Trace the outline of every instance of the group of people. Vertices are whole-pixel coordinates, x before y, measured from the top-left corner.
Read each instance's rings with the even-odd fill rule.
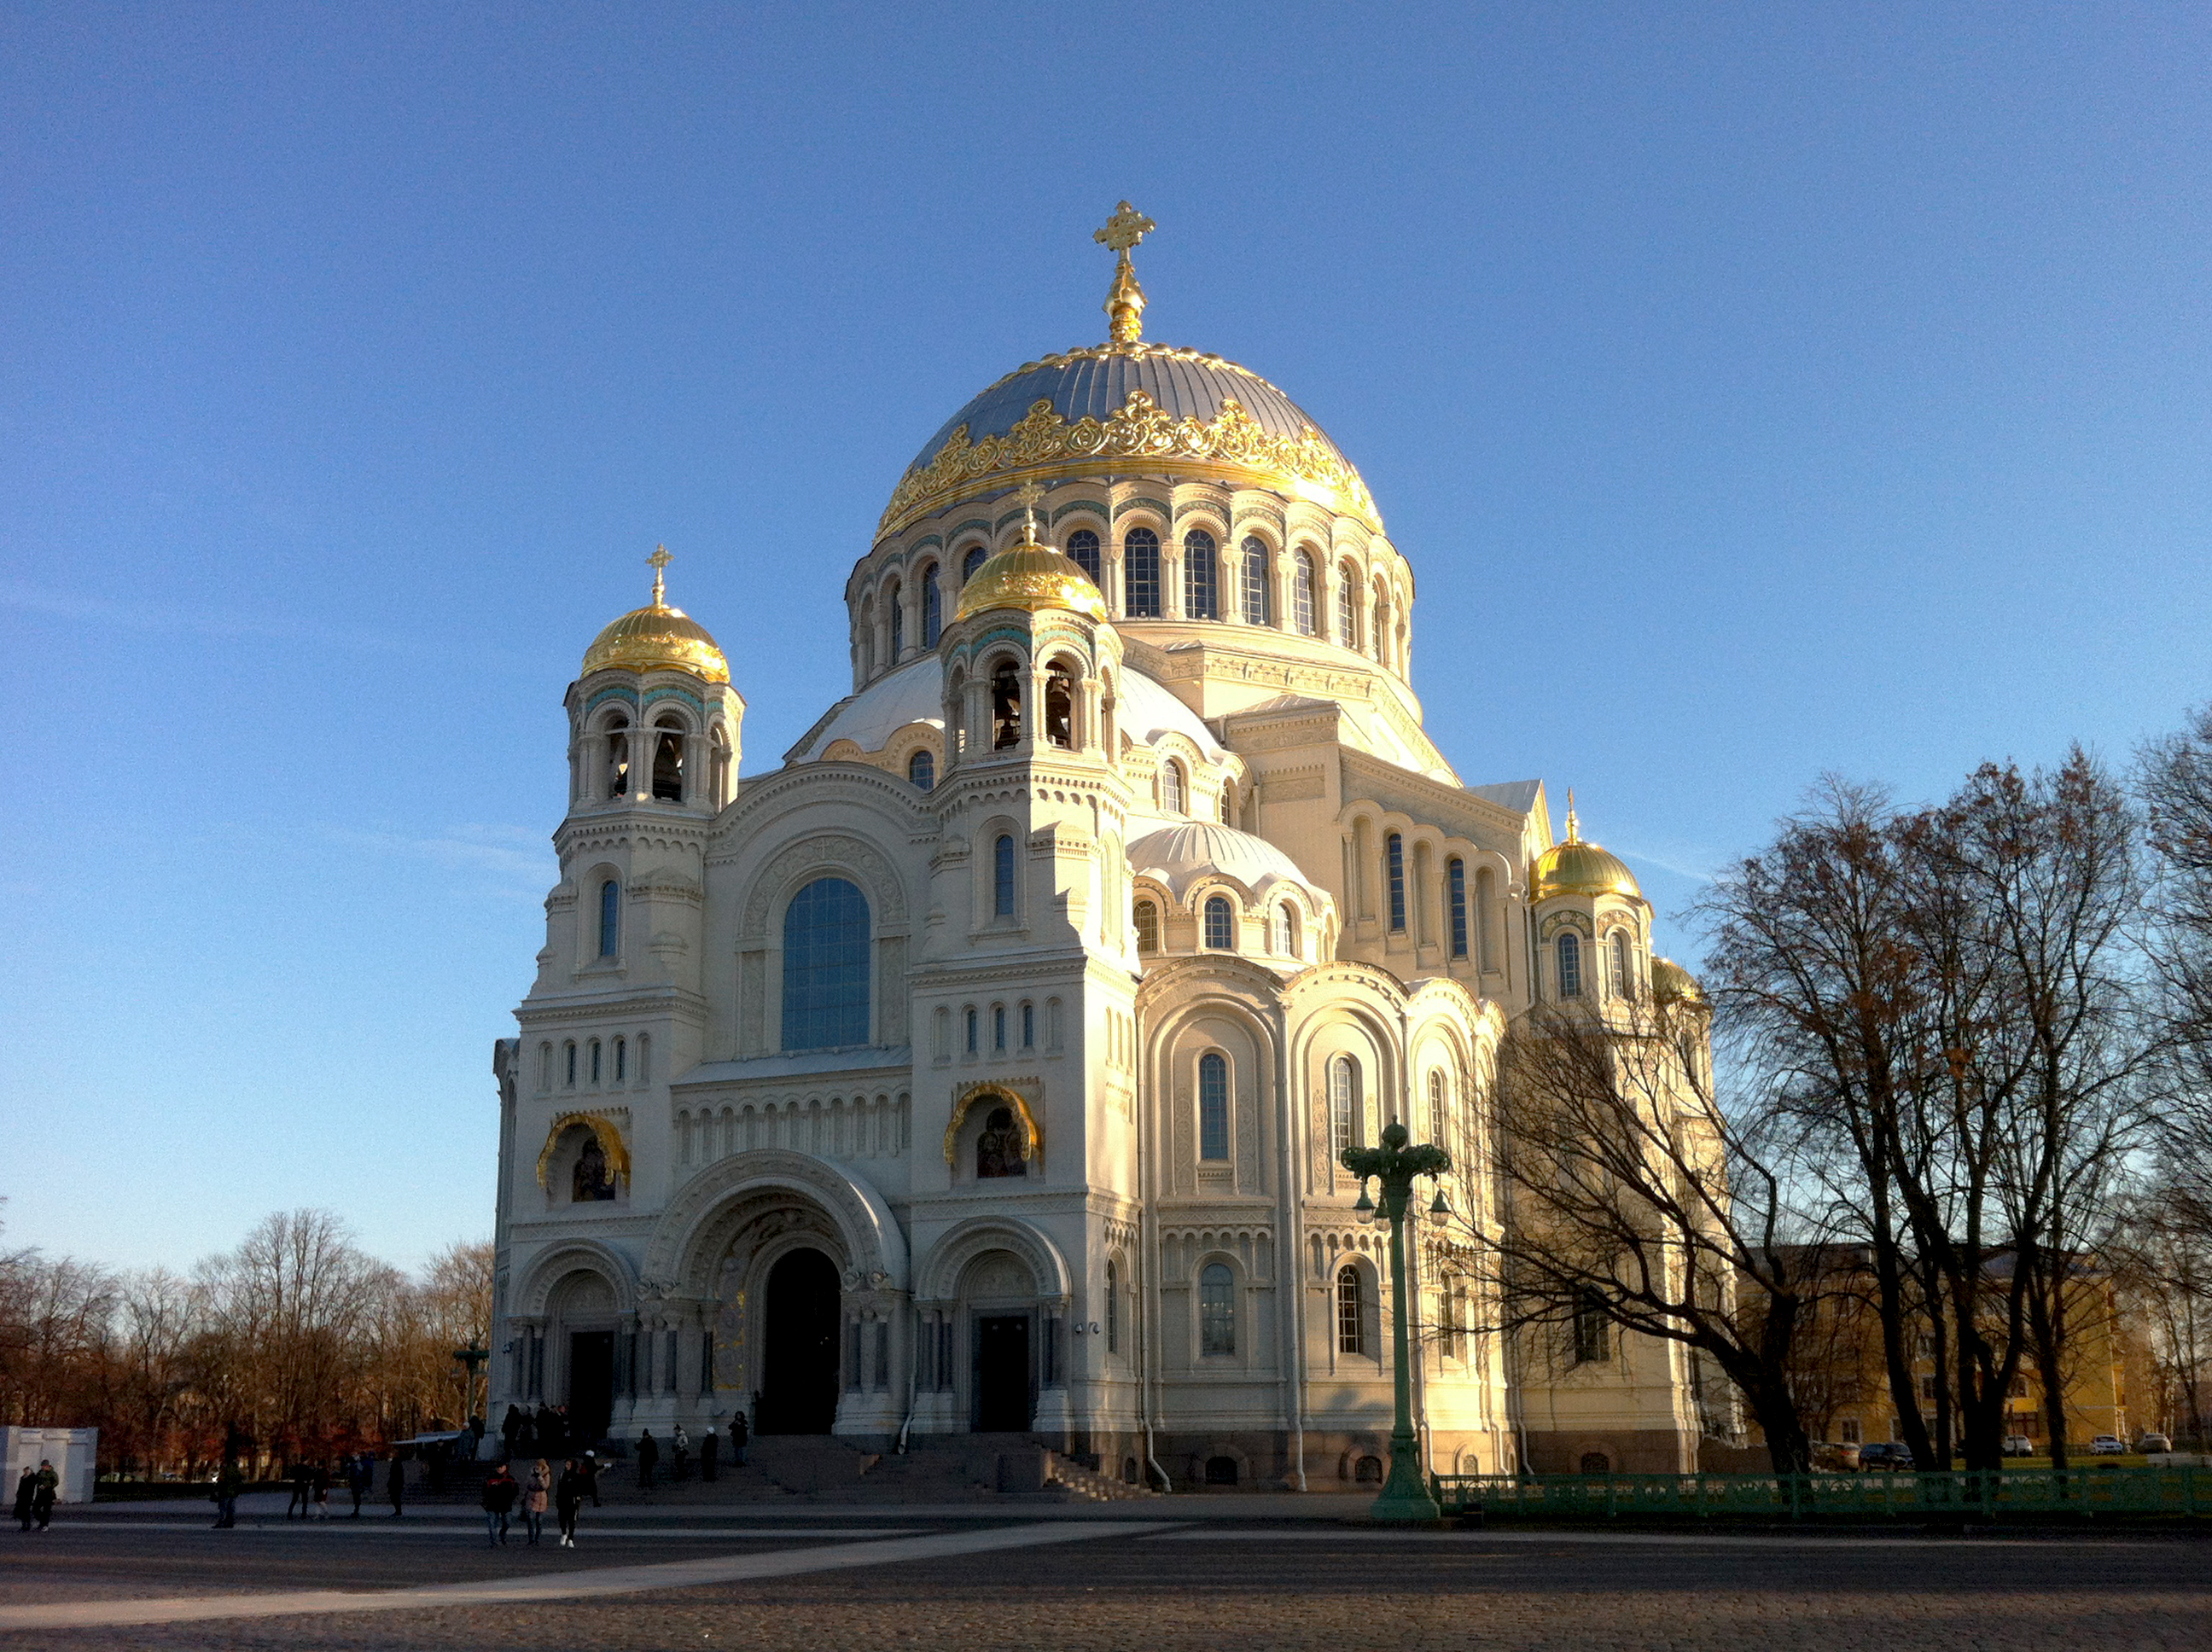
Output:
[[[548,1459],[559,1457],[591,1444],[590,1441],[574,1436],[566,1406],[550,1406],[541,1403],[534,1409],[510,1403],[499,1428],[508,1461],[538,1455]]]
[[[568,1458],[556,1479],[547,1459],[537,1459],[526,1482],[516,1480],[507,1462],[499,1463],[487,1480],[482,1496],[489,1546],[500,1547],[507,1542],[512,1515],[519,1503],[529,1546],[539,1544],[543,1518],[550,1500],[557,1512],[559,1546],[573,1548],[582,1504],[588,1497],[596,1507],[599,1502],[597,1456],[587,1451],[581,1458]]]
[[[641,1432],[635,1451],[640,1490],[649,1490],[660,1460],[660,1447],[649,1429]],[[692,1442],[681,1424],[675,1426],[671,1437],[671,1480],[681,1482],[689,1477]],[[711,1483],[718,1479],[722,1440],[710,1425],[699,1448],[700,1479]],[[732,1462],[740,1467],[745,1465],[750,1428],[744,1412],[738,1412],[732,1420],[729,1438]]]
[[[27,1533],[34,1527],[42,1533],[50,1530],[52,1510],[58,1496],[59,1476],[49,1460],[41,1459],[35,1469],[26,1466],[16,1486],[13,1511],[21,1530]]]

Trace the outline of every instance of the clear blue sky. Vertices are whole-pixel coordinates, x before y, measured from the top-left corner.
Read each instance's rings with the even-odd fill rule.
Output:
[[[2209,694],[2207,298],[2212,13],[2194,6],[1343,7],[52,5],[14,3],[0,14],[0,666],[14,780],[0,805],[0,870],[15,938],[0,998],[7,1238],[124,1263],[188,1262],[278,1206],[330,1205],[396,1262],[489,1227],[495,1108],[488,1053],[531,976],[563,783],[562,694],[596,628],[643,598],[654,543],[676,552],[671,592],[721,637],[747,700],[746,768],[769,767],[846,685],[841,584],[912,452],[969,393],[1024,359],[1101,337],[1109,261],[1090,232],[1127,195],[1161,225],[1139,254],[1151,337],[1219,351],[1282,384],[1359,464],[1417,574],[1416,680],[1444,750],[1473,782],[1544,775],[1673,914],[1827,768],[1934,796],[1985,756],[2049,761],[2077,737],[2116,759]]]

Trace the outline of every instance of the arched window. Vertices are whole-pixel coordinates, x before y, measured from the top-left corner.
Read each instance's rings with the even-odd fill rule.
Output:
[[[1076,698],[1076,682],[1073,671],[1064,659],[1055,659],[1048,667],[1044,692],[1044,732],[1048,743],[1059,748],[1072,749],[1074,744],[1074,708]]]
[[[1158,535],[1147,528],[1134,528],[1125,537],[1123,547],[1125,597],[1124,611],[1127,617],[1158,617],[1160,611],[1160,548]]]
[[[784,914],[782,1044],[787,1052],[864,1045],[869,1036],[869,960],[871,921],[867,901],[860,888],[843,878],[826,877],[810,882],[793,896]]]
[[[1157,952],[1159,947],[1158,910],[1152,902],[1139,900],[1134,906],[1133,919],[1137,937],[1138,950],[1142,953]]]
[[[1296,556],[1293,595],[1295,627],[1300,635],[1311,637],[1316,634],[1316,569],[1312,556],[1301,550]]]
[[[1032,1003],[1025,1001],[1019,1005],[1020,1042],[1023,1048],[1030,1049],[1035,1048],[1035,1008]]]
[[[1017,745],[1021,737],[1022,697],[1019,671],[1012,659],[1001,659],[994,670],[991,683],[992,750],[1007,750]]]
[[[1626,932],[1616,930],[1611,939],[1612,995],[1618,999],[1627,999],[1634,997],[1629,942]]]
[[[602,1081],[602,1046],[599,1040],[592,1039],[588,1042],[589,1072],[590,1084],[596,1088]]]
[[[994,1052],[1004,1053],[1007,1048],[1007,1020],[1006,1006],[995,1004],[993,1007],[993,1046]]]
[[[927,793],[934,787],[934,759],[933,752],[925,748],[916,750],[909,757],[907,771],[909,781],[918,789]]]
[[[1256,626],[1272,624],[1271,571],[1267,544],[1256,537],[1248,537],[1242,544],[1241,615],[1245,623]]]
[[[1429,1144],[1443,1147],[1448,1142],[1449,1108],[1448,1087],[1444,1074],[1440,1071],[1431,1071],[1428,1079],[1429,1122]]]
[[[1185,812],[1185,780],[1183,769],[1179,762],[1170,760],[1163,765],[1160,773],[1160,800],[1163,810],[1170,814],[1181,815]]]
[[[1357,570],[1347,564],[1340,569],[1337,595],[1337,641],[1340,647],[1357,648],[1358,645],[1359,580]]]
[[[971,1005],[964,1009],[964,1049],[967,1055],[973,1056],[978,1053],[978,1011]]]
[[[1233,908],[1226,896],[1216,895],[1207,897],[1203,908],[1205,944],[1209,949],[1227,950],[1233,946]]]
[[[627,1066],[627,1042],[625,1039],[618,1036],[613,1042],[612,1052],[613,1064],[613,1080],[617,1085],[628,1082]]]
[[[1116,1263],[1110,1260],[1106,1263],[1104,1278],[1104,1327],[1107,1350],[1109,1354],[1119,1353],[1119,1273]]]
[[[1088,529],[1078,529],[1071,534],[1067,542],[1066,555],[1079,566],[1094,585],[1103,585],[1100,556],[1101,542],[1097,534]]]
[[[1464,863],[1457,857],[1448,861],[1448,883],[1451,957],[1463,958],[1468,955],[1468,932],[1466,878]]]
[[[1010,1108],[996,1108],[989,1114],[976,1142],[976,1175],[979,1179],[1026,1176],[1027,1163],[1024,1150],[1026,1145],[1026,1136]]]
[[[1234,791],[1232,783],[1224,781],[1218,797],[1217,809],[1218,819],[1224,825],[1233,825],[1234,805]]]
[[[1219,618],[1218,545],[1211,534],[1201,529],[1192,529],[1184,536],[1184,604],[1186,617],[1212,620]]]
[[[1389,920],[1389,929],[1401,933],[1407,928],[1407,910],[1404,852],[1401,835],[1394,832],[1386,835],[1386,863]]]
[[[963,586],[971,580],[988,556],[986,547],[977,545],[970,548],[964,556],[962,565],[962,580]]]
[[[1329,1066],[1329,1097],[1334,1155],[1340,1157],[1346,1150],[1363,1145],[1360,1071],[1355,1061],[1347,1054],[1334,1057]]]
[[[573,1041],[564,1042],[564,1084],[572,1089],[576,1085],[578,1078],[578,1048]]]
[[[1557,967],[1559,992],[1562,999],[1580,997],[1582,991],[1582,965],[1579,938],[1571,931],[1561,935],[1557,943]]]
[[[939,641],[942,626],[942,598],[939,569],[933,563],[922,575],[922,595],[923,647],[934,649]]]
[[[1210,1052],[1202,1056],[1199,1066],[1199,1117],[1200,1158],[1210,1161],[1225,1161],[1230,1157],[1229,1074],[1227,1060],[1218,1053]]]
[[[890,631],[890,653],[888,665],[896,665],[903,655],[905,645],[905,616],[902,589],[896,581],[887,587],[884,598],[884,605],[889,616]]]
[[[1277,951],[1285,956],[1296,958],[1300,956],[1299,934],[1301,925],[1297,909],[1291,903],[1284,902],[1278,908],[1279,926]]]
[[[684,757],[685,738],[681,720],[672,713],[660,717],[656,720],[652,785],[652,794],[656,800],[681,803],[684,794]]]
[[[1202,1355],[1234,1355],[1236,1351],[1236,1320],[1233,1274],[1225,1264],[1218,1262],[1207,1264],[1200,1273],[1200,1351]]]
[[[602,882],[599,893],[599,956],[605,960],[618,957],[620,944],[621,885],[617,880],[608,879]]]
[[[1362,1356],[1367,1351],[1364,1328],[1365,1318],[1362,1274],[1357,1266],[1347,1264],[1339,1270],[1336,1285],[1339,1352]]]
[[[617,714],[605,725],[606,761],[605,797],[611,799],[623,798],[629,793],[629,731],[627,719]]]
[[[1609,1357],[1609,1324],[1602,1296],[1595,1291],[1585,1291],[1578,1303],[1573,1323],[1575,1363],[1578,1364],[1604,1361]]]
[[[1011,918],[1016,915],[1015,843],[1012,835],[1001,834],[995,841],[993,852],[994,914],[997,918]]]

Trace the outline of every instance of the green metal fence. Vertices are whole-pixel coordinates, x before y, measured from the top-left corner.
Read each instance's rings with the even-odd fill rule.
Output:
[[[1570,1519],[1714,1518],[1920,1520],[2064,1515],[2076,1516],[2212,1515],[2212,1471],[2185,1467],[2093,1468],[2063,1471],[1821,1473],[1804,1475],[1723,1475],[1432,1476],[1432,1491],[1448,1515],[1480,1509],[1487,1516]]]

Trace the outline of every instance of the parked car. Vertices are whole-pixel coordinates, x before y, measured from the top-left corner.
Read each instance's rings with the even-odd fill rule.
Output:
[[[1863,1444],[1858,1450],[1858,1467],[1862,1472],[1912,1472],[1916,1467],[1909,1447],[1902,1442],[1885,1442]]]
[[[2139,1439],[2136,1450],[2145,1455],[2171,1453],[2173,1448],[2170,1437],[2162,1433],[2147,1432]]]
[[[2088,1452],[2092,1456],[2106,1455],[2123,1455],[2128,1454],[2125,1442],[2114,1435],[2102,1434],[2095,1436],[2089,1442]]]
[[[1834,1472],[1849,1472],[1859,1467],[1860,1446],[1853,1442],[1835,1442],[1815,1441],[1811,1442],[1811,1460],[1814,1469]]]
[[[2008,1457],[2029,1457],[2037,1455],[2034,1442],[2029,1436],[2016,1434],[2005,1436],[2002,1447],[2002,1455]]]

